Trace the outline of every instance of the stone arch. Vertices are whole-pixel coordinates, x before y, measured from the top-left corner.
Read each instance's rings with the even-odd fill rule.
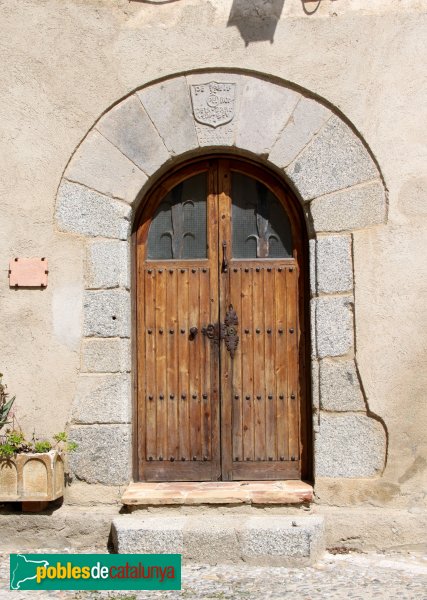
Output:
[[[384,185],[377,165],[363,141],[335,110],[303,91],[253,75],[225,72],[205,72],[174,77],[139,89],[107,111],[95,124],[77,149],[64,172],[57,196],[56,222],[60,231],[83,236],[86,244],[86,261],[81,352],[81,370],[72,409],[72,434],[80,448],[72,460],[75,476],[86,481],[117,485],[127,483],[131,477],[131,313],[129,244],[133,214],[156,177],[178,161],[205,152],[233,152],[252,156],[275,171],[293,188],[303,205],[310,235],[312,386],[315,441],[315,476],[320,477],[370,477],[380,474],[384,468],[386,451],[385,427],[379,418],[370,413],[355,359],[354,338],[354,283],[352,249],[353,231],[385,222],[387,211]],[[227,83],[234,94],[234,109],[229,122],[215,127],[199,122],[193,112],[191,87],[213,81]]]

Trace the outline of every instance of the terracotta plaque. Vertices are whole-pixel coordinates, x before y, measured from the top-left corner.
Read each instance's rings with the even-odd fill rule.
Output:
[[[9,283],[10,287],[39,287],[43,288],[47,286],[48,274],[48,261],[44,258],[13,258],[9,264]]]

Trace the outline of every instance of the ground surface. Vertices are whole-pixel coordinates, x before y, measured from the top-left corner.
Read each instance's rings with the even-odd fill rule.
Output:
[[[217,566],[193,565],[183,567],[183,591],[165,592],[154,591],[138,592],[32,592],[9,591],[9,554],[0,554],[0,600],[27,600],[39,598],[73,600],[144,600],[153,598],[207,600],[235,599],[240,600],[259,600],[292,598],[300,600],[329,599],[371,599],[427,600],[427,558],[415,553],[399,554],[357,554],[333,555],[328,553],[314,566],[300,569],[253,567],[244,564],[236,566],[225,565]],[[38,550],[33,552],[59,552]]]

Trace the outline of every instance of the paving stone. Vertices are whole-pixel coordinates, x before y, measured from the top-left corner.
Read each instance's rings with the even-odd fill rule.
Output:
[[[191,74],[186,77],[189,88],[189,92],[191,95],[191,86],[207,84],[211,82],[234,84],[234,114],[232,119],[228,122],[215,127],[198,122],[194,116],[193,107],[193,100],[191,104],[191,112],[193,119],[198,141],[199,147],[216,146],[235,146],[237,125],[241,114],[241,97],[243,88],[248,79],[246,76],[232,73],[218,73],[212,72],[210,73]]]
[[[69,458],[71,470],[78,479],[91,483],[99,483],[107,485],[120,485],[129,483],[131,476],[131,425],[116,424],[118,425],[75,425],[70,428],[70,438],[78,444],[77,451],[70,454]]]
[[[320,361],[320,405],[322,409],[332,411],[361,411],[365,410],[365,404],[358,377],[354,361],[334,361],[326,359]]]
[[[315,305],[316,341],[316,349],[318,357],[322,358],[328,356],[337,356],[344,355],[353,349],[353,329],[352,298],[348,296],[333,298],[318,298],[312,301]]]
[[[130,207],[121,202],[100,194],[85,187],[68,181],[63,181],[58,192],[56,211],[56,220],[60,230],[88,236],[100,236],[111,238],[127,239],[130,231],[130,223],[131,211]]]
[[[121,199],[128,203],[132,203],[147,180],[147,176],[119,150],[95,129],[90,133],[77,150],[66,170],[65,178],[84,185],[106,195]]]
[[[331,111],[317,101],[313,99],[302,97],[296,106],[289,120],[274,145],[269,156],[269,161],[281,168],[285,167],[294,160],[303,149],[324,124],[328,118],[332,115]]]
[[[317,477],[372,477],[379,474],[384,466],[386,439],[383,426],[376,420],[362,414],[334,414],[321,412],[319,432],[315,435],[315,473]]]
[[[347,292],[353,290],[353,265],[351,236],[346,235],[344,236],[336,236],[318,237],[316,244],[316,280],[318,293],[332,293]]]
[[[89,243],[87,247],[86,258],[85,288],[91,289],[123,287],[130,288],[129,243],[120,241],[103,241],[97,240]]]
[[[178,155],[199,147],[192,113],[190,95],[185,77],[180,77],[159,83],[137,92],[138,96],[169,151],[173,155]]]
[[[300,95],[292,90],[263,80],[252,78],[247,78],[242,93],[241,107],[239,117],[236,144],[238,148],[248,150],[259,155],[268,155],[279,134],[287,122],[299,99]]]
[[[131,372],[131,345],[129,339],[115,338],[88,338],[83,340],[81,354],[81,372],[106,372],[110,373],[123,372]]]
[[[129,292],[122,290],[110,290],[106,291],[85,291],[83,308],[84,318],[84,336],[88,337],[92,336],[99,337],[130,337],[130,296]]]
[[[329,232],[350,231],[386,222],[386,202],[384,189],[380,180],[370,184],[345,190],[315,199],[310,204],[310,212],[315,232]]]
[[[378,171],[373,161],[361,141],[346,124],[334,115],[312,142],[285,170],[291,181],[304,201],[367,181],[378,177]]]
[[[76,423],[129,423],[131,420],[131,379],[130,374],[100,375],[82,374],[78,377],[76,393],[73,401],[72,410],[73,421]]]
[[[170,155],[164,144],[162,139],[143,107],[137,95],[133,95],[109,111],[99,122],[96,127],[104,136],[147,175],[151,175],[170,159]],[[159,106],[163,106],[163,95],[158,91],[158,98]]]
[[[414,552],[403,554],[390,553],[384,554],[369,552],[363,554],[351,551],[345,554],[325,553],[320,561],[310,567],[296,568],[249,565],[241,562],[226,565],[184,564],[182,570],[182,591],[135,590],[128,593],[103,590],[81,592],[49,590],[19,592],[9,589],[10,562],[8,553],[0,553],[0,600],[33,600],[38,597],[44,600],[58,599],[69,600],[110,600],[114,597],[126,600],[175,600],[181,597],[190,600],[287,600],[291,598],[341,600],[348,598],[368,600],[425,600],[425,590],[427,586],[427,571],[424,557]],[[66,546],[75,521],[69,519],[60,523],[64,542],[62,546],[35,547],[35,543],[17,544],[10,552],[41,553],[72,553],[76,550]],[[105,547],[99,545],[90,547],[85,546],[85,552],[94,553],[105,552]],[[105,525],[99,526],[99,516],[91,514],[96,530],[104,535]],[[30,516],[34,519],[41,515],[19,515],[21,520]],[[50,523],[55,517],[55,513],[48,516]],[[38,533],[37,526],[30,531]],[[12,517],[8,515],[9,522]]]

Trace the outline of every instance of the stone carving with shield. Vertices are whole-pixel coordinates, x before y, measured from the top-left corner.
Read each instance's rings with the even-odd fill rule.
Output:
[[[203,84],[191,85],[191,94],[194,117],[197,122],[215,128],[230,122],[234,118],[235,96],[235,83],[212,82]]]

